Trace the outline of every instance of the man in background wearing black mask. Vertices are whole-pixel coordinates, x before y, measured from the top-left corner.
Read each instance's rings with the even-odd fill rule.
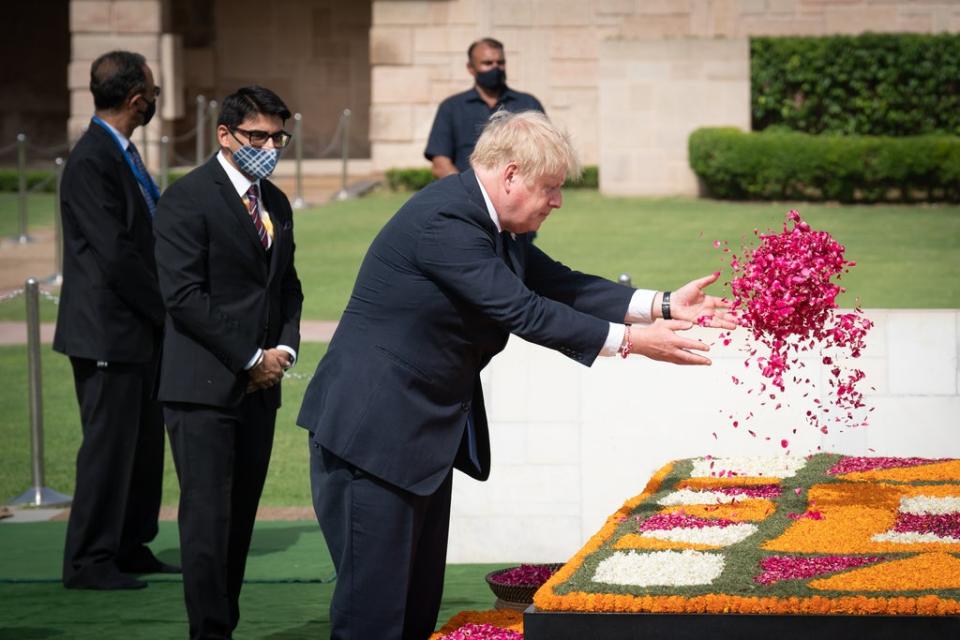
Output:
[[[63,281],[53,348],[71,358],[83,436],[76,462],[76,483],[66,536],[63,566],[63,584],[68,588],[108,590],[141,588],[148,585],[133,574],[180,572],[178,567],[160,561],[146,545],[157,535],[162,483],[164,451],[163,419],[155,390],[165,312],[159,288],[154,252],[153,218],[160,194],[132,139],[135,130],[147,124],[154,114],[160,90],[144,57],[134,52],[114,51],[101,55],[91,66],[90,85],[96,113],[70,154],[62,177]]]
[[[501,109],[513,112],[532,110],[544,112],[543,106],[533,95],[512,90],[506,83],[506,66],[503,43],[491,38],[483,38],[471,44],[468,50],[467,70],[475,79],[474,87],[464,92],[449,97],[440,104],[432,127],[424,155],[432,164],[432,173],[437,179],[469,169],[469,157],[481,132],[492,114]]]

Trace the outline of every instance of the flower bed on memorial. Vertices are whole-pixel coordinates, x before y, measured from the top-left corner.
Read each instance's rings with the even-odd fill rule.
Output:
[[[521,611],[508,610],[468,611],[462,611],[455,615],[435,633],[430,636],[429,640],[523,640],[523,623]]]
[[[643,493],[626,502],[569,562],[535,594],[534,603],[539,611],[880,615],[960,615],[960,460],[946,459],[845,457],[831,453],[806,457],[748,458],[699,458],[675,461],[657,471]]]

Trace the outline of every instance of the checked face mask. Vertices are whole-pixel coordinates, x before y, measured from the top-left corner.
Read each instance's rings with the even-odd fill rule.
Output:
[[[279,160],[280,150],[275,148],[261,148],[245,145],[233,152],[233,158],[240,171],[256,179],[268,178],[273,172]]]

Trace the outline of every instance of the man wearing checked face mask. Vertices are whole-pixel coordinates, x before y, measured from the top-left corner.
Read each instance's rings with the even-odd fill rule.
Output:
[[[471,44],[468,50],[467,70],[474,78],[474,87],[465,92],[453,95],[440,104],[432,127],[424,155],[432,164],[432,173],[437,179],[470,169],[469,159],[477,140],[492,114],[502,109],[511,112],[534,110],[544,112],[543,106],[534,96],[511,89],[506,84],[506,63],[503,43],[492,38],[484,38]]]
[[[220,148],[216,155],[171,186],[160,200],[155,226],[159,287],[167,313],[159,391],[181,490],[179,521],[184,590],[191,638],[230,638],[239,621],[238,602],[255,516],[269,462],[283,374],[297,359],[302,292],[294,265],[293,215],[287,197],[267,179],[291,136],[283,128],[291,112],[274,92],[259,86],[243,87],[223,100],[216,133]]]

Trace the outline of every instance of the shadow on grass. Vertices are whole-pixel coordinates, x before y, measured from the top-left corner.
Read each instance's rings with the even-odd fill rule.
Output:
[[[265,640],[311,640],[329,637],[330,631],[330,624],[328,620],[312,620],[300,626],[279,631],[266,636],[263,636]]]
[[[299,524],[288,527],[283,527],[255,530],[250,550],[248,556],[263,556],[284,551],[297,544],[303,534],[319,534],[319,530],[316,524]]]

